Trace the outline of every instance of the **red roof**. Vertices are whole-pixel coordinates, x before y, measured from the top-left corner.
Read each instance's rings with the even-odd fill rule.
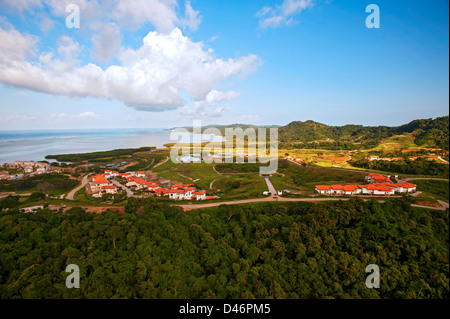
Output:
[[[137,183],[141,185],[146,185],[146,183],[150,183],[142,179],[137,177],[131,176],[132,177],[128,177],[127,180],[130,181],[135,181]]]
[[[205,198],[206,200],[211,199],[215,199],[218,197],[214,196],[206,196]]]
[[[104,184],[108,183],[103,175],[97,174],[99,175],[95,175],[94,177],[96,185],[97,184],[102,184],[106,183]]]
[[[203,195],[207,192],[204,190],[203,190],[196,192],[192,192],[193,195]]]
[[[387,191],[391,191],[391,188],[387,185],[389,184],[383,183],[375,183],[373,184],[367,185],[367,187],[366,188],[370,190]]]
[[[130,173],[119,173],[119,176],[124,177],[129,176],[132,174]]]
[[[188,187],[184,189],[187,191],[191,191],[195,190],[195,187]]]
[[[358,185],[345,185],[343,186],[344,190],[345,191],[354,191],[359,188]]]
[[[102,189],[116,189],[116,186],[103,186]]]
[[[316,185],[316,188],[319,190],[331,190],[331,186],[327,185]]]
[[[405,188],[410,188],[417,187],[417,185],[407,182],[404,182],[400,183],[394,184],[394,186],[397,186]]]
[[[344,186],[340,185],[331,185],[332,189],[335,190],[344,190]]]
[[[379,183],[384,182],[393,182],[390,179],[380,174],[372,173],[370,173],[369,176],[371,176],[374,181]]]

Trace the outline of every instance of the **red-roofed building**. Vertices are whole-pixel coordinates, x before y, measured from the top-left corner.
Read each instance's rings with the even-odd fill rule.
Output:
[[[117,194],[117,186],[111,185],[109,186],[104,186],[102,187],[102,191],[106,192],[104,193]]]
[[[97,187],[101,187],[110,185],[110,183],[106,180],[104,176],[100,174],[96,174],[92,179],[92,180],[96,185]]]
[[[388,178],[390,177],[386,177],[380,174],[375,173],[371,173],[365,178],[367,182],[372,183],[392,183],[392,181]]]
[[[316,185],[315,187],[315,191],[320,194],[333,194],[334,191],[333,190],[330,185]]]
[[[417,187],[417,185],[407,182],[401,182],[403,183],[392,184],[392,186],[397,193],[408,193],[415,192]]]
[[[204,200],[206,197],[206,191],[202,190],[201,191],[193,192],[190,194],[195,195],[197,201],[198,200]]]
[[[354,195],[358,194],[367,195],[379,195],[386,196],[393,195],[396,193],[406,193],[415,192],[417,186],[411,183],[405,182],[395,184],[391,182],[389,178],[378,174],[371,173],[366,180],[371,182],[370,184],[360,185],[315,185],[315,192],[319,194],[334,195]],[[386,182],[374,182],[378,180],[383,180]]]
[[[139,171],[135,173],[136,178],[137,177],[144,178],[146,177],[146,175],[145,171]]]

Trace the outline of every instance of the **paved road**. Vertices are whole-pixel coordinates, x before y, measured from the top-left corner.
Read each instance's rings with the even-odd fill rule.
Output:
[[[266,176],[265,178],[264,176],[264,179],[268,187],[269,191],[273,196],[276,195],[277,195],[277,191],[275,189],[273,185],[269,179],[270,178]]]
[[[86,176],[83,176],[81,185],[80,185],[71,191],[70,191],[66,197],[66,199],[70,200],[74,200],[74,196],[77,191],[84,187],[88,182],[88,175],[84,175]]]
[[[334,201],[347,201],[352,198],[337,198],[333,197],[319,198],[286,198],[270,196],[271,197],[265,198],[252,199],[244,200],[239,200],[223,202],[219,202],[203,204],[177,205],[181,207],[186,211],[203,208],[216,207],[222,205],[231,205],[252,203],[263,202],[311,202]],[[442,207],[435,207],[425,206],[413,204],[410,206],[416,207],[420,207],[430,209],[441,210],[445,210],[449,205],[445,206],[445,201],[443,205],[441,202]],[[386,202],[380,199],[379,202]],[[370,199],[364,199],[366,201]]]
[[[441,200],[437,200],[440,205],[441,203],[441,206],[445,208],[449,208],[449,203],[447,203]]]
[[[449,179],[441,178],[425,178],[413,177],[411,178],[406,178],[399,181],[400,182],[404,182],[412,180],[436,180],[449,181]]]
[[[196,209],[211,207],[214,207],[222,205],[231,205],[251,203],[260,202],[310,202],[331,201],[348,200],[351,198],[285,198],[277,197],[269,196],[271,197],[254,199],[240,200],[221,202],[209,203],[205,204],[177,205],[181,207],[186,211]]]
[[[127,197],[135,197],[134,193],[127,187],[126,186],[121,184],[113,179],[111,180],[110,180],[113,184],[119,187],[120,187],[126,191],[127,195]]]
[[[443,157],[438,156],[438,159],[442,161],[447,164],[448,164],[450,163],[442,158]]]

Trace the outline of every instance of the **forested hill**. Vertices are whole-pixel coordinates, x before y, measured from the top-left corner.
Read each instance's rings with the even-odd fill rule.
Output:
[[[423,119],[415,120],[407,124],[395,127],[381,126],[372,127],[359,125],[331,126],[309,120],[304,122],[298,121],[292,122],[285,126],[279,128],[279,142],[307,142],[322,141],[354,143],[357,142],[374,142],[391,136],[412,133],[414,137],[414,140],[417,145],[436,146],[444,149],[448,149],[449,139],[449,116],[446,116],[433,119]]]

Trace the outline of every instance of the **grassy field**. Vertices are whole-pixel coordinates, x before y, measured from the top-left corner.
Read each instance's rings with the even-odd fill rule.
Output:
[[[264,197],[262,193],[268,190],[267,186],[263,178],[257,174],[242,174],[238,175],[229,175],[223,176],[214,183],[214,187],[215,193],[219,196],[221,201],[222,200],[247,199],[254,198]]]
[[[151,170],[153,168],[152,167],[165,158],[168,154],[168,152],[159,150],[160,151],[150,151],[138,152],[134,153],[131,157],[132,160],[138,162],[138,164],[131,166],[128,167],[124,170],[129,171]]]
[[[272,183],[276,189],[297,189],[297,186],[300,190],[311,191],[314,189],[314,185],[321,184],[335,184],[358,183],[364,183],[364,177],[368,174],[364,172],[343,170],[321,167],[308,166],[303,167],[285,160],[280,160],[279,163],[278,174],[273,175],[271,178]]]
[[[42,192],[47,194],[58,195],[66,194],[72,189],[76,187],[80,183],[78,180],[72,179],[66,175],[51,173],[53,174],[44,174],[13,181],[4,180],[0,181],[0,191],[3,192],[29,193],[34,192]]]
[[[444,201],[449,202],[449,181],[429,180],[412,180],[411,183],[417,184],[417,189],[423,193],[423,195],[427,195]]]
[[[170,159],[168,161],[152,170],[158,174],[158,176],[174,181],[177,181],[186,184],[192,184],[196,185],[199,189],[209,190],[210,183],[221,177],[213,169],[213,164],[199,163],[173,163]]]

